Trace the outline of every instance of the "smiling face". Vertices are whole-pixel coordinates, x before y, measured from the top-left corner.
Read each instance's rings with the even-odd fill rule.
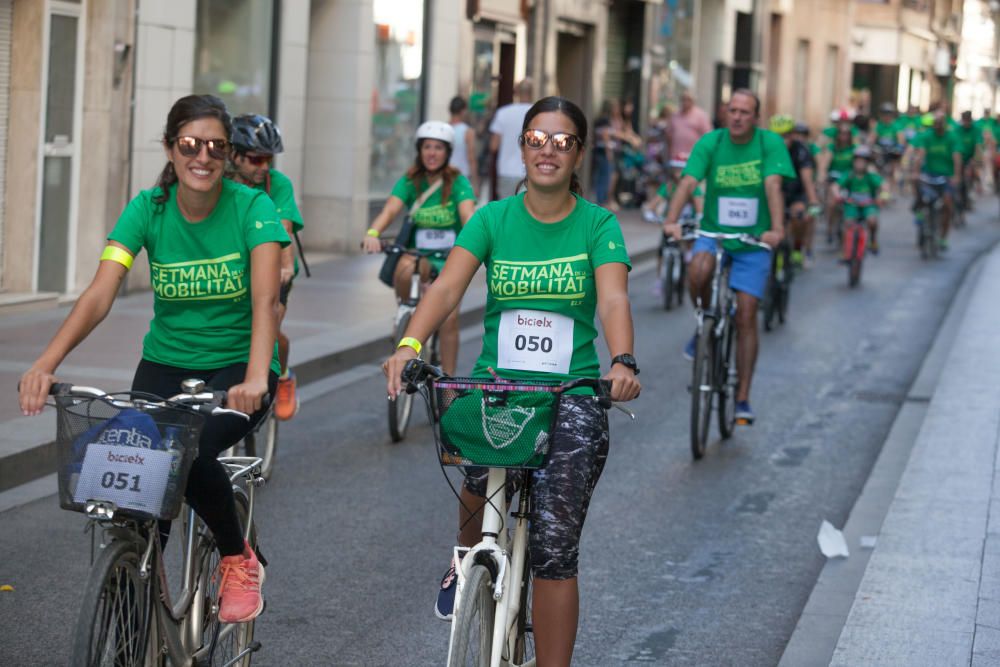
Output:
[[[182,155],[175,141],[165,148],[168,159],[173,165],[180,187],[197,192],[210,192],[221,182],[226,158],[214,158],[209,154],[207,146],[203,143],[196,155],[189,157]],[[203,140],[227,140],[227,134],[221,121],[212,117],[207,117],[193,120],[180,126],[177,137],[192,137]]]
[[[538,190],[549,191],[568,190],[574,170],[578,168],[583,158],[583,151],[578,143],[568,152],[556,151],[550,138],[541,148],[535,149],[522,144],[521,148],[522,156],[526,169],[527,179],[531,187]],[[562,113],[555,111],[539,113],[531,120],[526,129],[543,131],[550,136],[559,133],[577,134],[579,130],[570,118]]]
[[[433,139],[423,139],[420,146],[419,153],[420,160],[426,170],[433,173],[438,171],[446,165],[448,158],[448,148],[447,144],[441,141]]]

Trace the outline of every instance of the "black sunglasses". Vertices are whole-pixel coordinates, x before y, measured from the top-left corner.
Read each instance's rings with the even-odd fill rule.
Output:
[[[559,132],[550,134],[542,130],[532,129],[527,129],[519,136],[519,143],[535,150],[539,150],[550,140],[554,149],[559,152],[568,153],[575,147],[583,144],[579,137],[571,133]]]
[[[214,159],[221,160],[227,158],[230,143],[227,139],[205,139],[189,136],[179,136],[174,140],[181,155],[188,157],[195,157],[200,154],[202,146],[205,145],[209,156]]]

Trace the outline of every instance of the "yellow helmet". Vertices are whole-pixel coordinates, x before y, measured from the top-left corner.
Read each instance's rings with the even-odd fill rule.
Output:
[[[780,135],[786,134],[792,131],[795,125],[794,117],[786,114],[778,114],[771,117],[769,123],[769,130]]]

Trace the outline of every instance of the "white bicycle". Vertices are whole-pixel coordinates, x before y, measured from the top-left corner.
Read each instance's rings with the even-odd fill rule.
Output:
[[[547,451],[548,437],[562,392],[583,386],[595,390],[594,400],[606,409],[616,407],[635,419],[631,411],[610,402],[608,381],[582,377],[567,382],[517,381],[445,377],[438,368],[413,359],[402,373],[409,393],[420,392],[426,398],[435,393],[441,416],[433,429],[442,465],[487,467],[489,471],[484,505],[481,542],[472,547],[454,547],[458,578],[447,665],[451,667],[474,665],[478,667],[530,667],[536,665],[530,607],[532,582],[528,556],[528,526],[531,513],[531,470],[542,466]],[[511,469],[524,470],[512,526],[507,524],[509,473]]]

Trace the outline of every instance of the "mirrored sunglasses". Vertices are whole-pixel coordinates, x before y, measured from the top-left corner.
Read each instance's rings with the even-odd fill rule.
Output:
[[[530,148],[536,150],[541,149],[549,140],[556,151],[565,153],[569,152],[578,145],[582,144],[581,140],[575,135],[570,133],[558,132],[550,134],[541,130],[529,129],[524,131],[520,137],[520,142]]]
[[[205,145],[209,156],[214,159],[221,160],[227,157],[229,146],[229,142],[224,139],[204,139],[188,136],[180,136],[175,139],[176,146],[181,155],[188,157],[195,157],[200,154],[202,146]]]

